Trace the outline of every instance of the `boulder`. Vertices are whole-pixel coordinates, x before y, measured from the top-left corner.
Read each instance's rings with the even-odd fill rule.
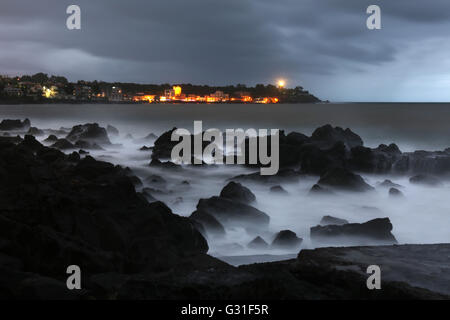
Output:
[[[205,212],[213,216],[226,227],[230,226],[233,227],[244,227],[267,228],[270,220],[269,216],[263,212],[253,207],[246,204],[221,197],[214,196],[208,199],[200,199],[197,205],[197,211]]]
[[[30,127],[27,133],[27,134],[31,135],[36,136],[44,135],[44,131],[40,129],[39,129],[36,127]]]
[[[244,203],[249,204],[257,200],[254,194],[247,188],[242,185],[242,184],[231,181],[223,188],[220,194],[221,197],[233,200]]]
[[[73,144],[69,141],[66,139],[58,139],[55,143],[50,146],[53,148],[59,149],[61,150],[74,149],[76,148],[74,144]]]
[[[298,248],[301,244],[303,240],[302,238],[298,238],[296,234],[292,231],[288,230],[284,230],[277,233],[271,245],[272,247],[277,248]]]
[[[258,236],[246,245],[248,246],[247,247],[251,249],[263,250],[268,248],[269,246],[267,242],[259,236]]]
[[[401,158],[402,154],[397,145],[393,144],[388,146],[383,144],[378,147],[374,149],[368,148],[362,146],[358,146],[351,149],[351,154],[349,162],[351,169],[362,172],[373,173],[390,173],[395,163]]]
[[[320,224],[320,225],[324,226],[331,225],[342,225],[350,223],[347,220],[338,218],[331,216],[325,216],[321,219]]]
[[[148,273],[170,271],[188,259],[206,259],[208,248],[206,240],[195,228],[190,219],[176,215],[162,202],[149,203],[141,194],[136,193],[129,171],[119,166],[96,160],[89,156],[75,163],[71,161],[72,155],[68,156],[56,149],[44,147],[31,136],[26,136],[24,143],[5,145],[0,153],[0,243],[1,253],[9,256],[8,262],[0,257],[2,268],[0,281],[3,285],[3,276],[9,272],[18,272],[20,265],[25,266],[29,278],[32,274],[53,279],[62,279],[68,265],[82,265],[84,289],[93,290],[88,280],[94,274],[111,272],[123,274]],[[56,292],[50,282],[32,282],[26,286],[40,293],[29,296],[42,299],[49,298]],[[20,288],[24,278],[10,276],[8,280],[12,288]],[[17,291],[7,291],[15,297]]]
[[[395,244],[397,242],[394,236],[391,232],[393,228],[389,218],[379,218],[363,223],[352,223],[340,225],[314,226],[310,230],[311,239],[314,241],[337,244],[357,243],[360,244]]]
[[[338,141],[329,147],[325,147],[318,143],[306,143],[300,147],[300,156],[301,172],[308,174],[321,175],[332,168],[339,167],[346,167],[347,165],[349,151],[346,146],[342,141]]]
[[[395,183],[390,180],[387,179],[377,185],[380,187],[389,188],[401,188],[404,187],[400,185]]]
[[[288,195],[288,193],[282,186],[278,185],[277,186],[273,186],[270,188],[270,192],[276,194],[284,195]]]
[[[206,212],[197,210],[191,214],[190,219],[191,219],[199,223],[203,226],[203,228],[208,236],[217,236],[221,237],[225,235],[225,229],[221,223],[213,216],[209,214]]]
[[[410,183],[415,184],[421,185],[430,186],[434,187],[439,186],[442,184],[441,180],[431,175],[424,174],[420,174],[415,176],[414,176],[409,179]]]
[[[92,143],[96,143],[100,145],[107,145],[111,144],[107,132],[105,128],[101,127],[96,123],[89,123],[91,124],[78,125],[73,127],[69,134],[67,135],[66,139],[74,143],[79,140],[83,140]]]
[[[346,169],[342,168],[335,168],[328,171],[322,175],[318,183],[320,185],[343,190],[347,191],[358,192],[364,192],[374,190],[374,188],[366,183],[361,176],[357,175]]]
[[[83,140],[79,140],[75,142],[74,146],[79,149],[94,150],[104,150],[103,148],[96,143],[94,141],[94,143]]]
[[[0,131],[26,131],[30,129],[31,125],[30,121],[29,119],[25,119],[24,121],[19,120],[15,120],[5,119],[1,121],[0,126]]]
[[[337,142],[341,142],[345,145],[347,149],[351,149],[358,146],[362,146],[363,142],[360,136],[351,131],[349,128],[345,129],[345,130],[339,127],[332,127],[330,124],[317,128],[313,133],[309,141],[318,144],[323,148],[329,148],[333,146]]]
[[[55,135],[52,134],[50,135],[44,140],[43,141],[43,142],[50,143],[54,143],[58,141],[58,137]]]
[[[324,187],[317,184],[313,185],[309,192],[309,195],[326,195],[324,196],[334,195],[334,193],[333,191],[329,189]]]
[[[399,190],[395,188],[390,188],[389,191],[389,196],[395,198],[403,198],[404,196],[404,194]]]

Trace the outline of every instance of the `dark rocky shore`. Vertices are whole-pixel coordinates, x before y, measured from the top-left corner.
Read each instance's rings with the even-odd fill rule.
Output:
[[[265,230],[271,218],[252,206],[255,197],[251,190],[236,182],[248,179],[265,183],[297,179],[306,173],[321,176],[311,192],[316,196],[338,192],[370,192],[374,189],[354,172],[395,172],[412,175],[412,183],[435,185],[442,179],[433,176],[438,173],[443,176],[450,171],[450,151],[403,153],[394,145],[382,145],[375,149],[364,148],[361,138],[349,130],[327,126],[319,128],[310,138],[298,133],[282,134],[280,153],[282,167],[278,175],[269,178],[255,175],[237,177],[225,186],[219,195],[206,199],[199,199],[197,209],[190,218],[179,216],[163,203],[153,197],[165,182],[158,177],[150,178],[156,189],[136,191],[142,183],[132,170],[94,159],[85,152],[111,146],[108,133],[114,132],[113,128],[105,129],[95,124],[78,125],[70,129],[46,130],[31,127],[30,121],[11,121],[0,122],[0,131],[11,132],[0,137],[0,298],[5,299],[310,299],[448,299],[450,294],[450,244],[329,248],[301,251],[296,259],[277,262],[234,267],[208,255],[208,237],[217,236],[237,224],[245,224],[249,233],[256,234],[252,246],[299,246],[303,240],[290,230],[281,230],[270,245],[257,236]],[[389,219],[377,219],[359,224],[332,217],[324,217],[320,226],[311,226],[311,237],[320,242],[333,242],[343,236],[365,240],[361,243],[396,244]],[[183,170],[177,166],[163,161],[170,144],[165,133],[155,142],[152,165],[164,166],[165,170]],[[372,264],[380,265],[383,271],[382,290],[369,291],[366,286],[366,268]],[[70,265],[80,265],[82,272],[82,290],[69,291],[66,287],[66,268]],[[33,135],[48,135],[49,146],[43,146]],[[389,188],[402,187],[385,181]],[[16,136],[17,130],[28,134]]]

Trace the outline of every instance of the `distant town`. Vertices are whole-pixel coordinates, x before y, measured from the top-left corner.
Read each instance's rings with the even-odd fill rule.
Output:
[[[289,103],[311,103],[320,102],[320,100],[301,87],[286,88],[284,80],[279,80],[277,85],[267,85],[259,84],[253,87],[248,87],[242,84],[221,87],[201,85],[183,84],[163,84],[159,85],[130,83],[111,83],[100,81],[85,81],[81,80],[74,83],[70,82],[64,77],[39,73],[32,75],[25,75],[16,77],[6,76],[0,76],[0,103],[4,104],[49,103],[125,103],[143,104],[158,103],[249,103],[266,104]]]

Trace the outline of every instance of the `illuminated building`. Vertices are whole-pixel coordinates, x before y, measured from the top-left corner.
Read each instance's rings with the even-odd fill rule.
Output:
[[[133,96],[132,100],[135,102],[144,102],[151,103],[155,102],[156,96],[157,95],[142,94],[137,95]]]
[[[115,86],[111,88],[111,91],[108,98],[110,100],[108,101],[118,102],[123,101],[123,94],[121,88]]]
[[[51,99],[55,98],[58,94],[58,88],[55,86],[48,87],[44,86],[43,85],[42,91],[42,95],[46,98]]]
[[[261,98],[262,97],[254,99],[254,102],[260,104],[275,104],[279,102],[279,99],[275,97],[267,97]]]
[[[3,91],[4,91],[6,95],[11,96],[22,96],[23,93],[21,89],[15,87],[7,86],[9,87],[5,87]]]

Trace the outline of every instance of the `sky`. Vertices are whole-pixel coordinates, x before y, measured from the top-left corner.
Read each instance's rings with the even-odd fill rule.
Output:
[[[120,0],[0,0],[0,74],[19,75],[41,72],[65,76],[73,82],[79,79],[147,83],[186,83],[216,85],[274,83],[281,78],[286,79],[288,87],[302,86],[320,98],[336,102],[365,101],[402,101],[433,102],[450,101],[450,1],[446,0],[227,0]],[[81,7],[81,30],[68,30],[66,26],[66,9],[71,3]],[[380,5],[382,30],[370,30],[366,27],[367,7],[374,4]]]

